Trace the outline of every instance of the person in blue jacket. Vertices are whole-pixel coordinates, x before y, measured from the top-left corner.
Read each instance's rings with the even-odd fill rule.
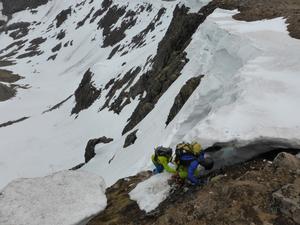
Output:
[[[188,144],[184,143],[186,145],[190,145],[187,147],[177,146],[177,148],[189,148],[189,150],[185,150],[177,151],[177,167],[178,173],[180,178],[185,179],[187,178],[193,185],[198,185],[202,183],[202,180],[198,178],[199,174],[200,174],[201,170],[198,165],[203,166],[205,170],[209,170],[213,168],[214,163],[211,157],[206,157],[204,152],[202,149],[200,144],[193,142],[192,144]]]

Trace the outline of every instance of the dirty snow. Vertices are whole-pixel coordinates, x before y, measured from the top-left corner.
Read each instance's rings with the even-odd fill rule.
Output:
[[[160,203],[166,199],[168,195],[170,190],[170,185],[169,187],[168,181],[171,177],[171,173],[161,173],[156,175],[155,175],[140,183],[129,193],[130,199],[135,200],[139,206],[140,210],[145,210],[146,212],[150,212],[156,208]]]
[[[106,207],[105,185],[102,178],[86,172],[80,171],[62,171],[46,177],[23,179],[18,179],[12,182],[5,187],[0,194],[0,224],[7,225],[55,225],[67,225],[80,224],[80,222],[85,222],[93,216],[98,213]]]

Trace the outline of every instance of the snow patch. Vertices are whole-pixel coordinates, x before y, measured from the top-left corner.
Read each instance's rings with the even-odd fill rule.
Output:
[[[0,224],[11,225],[41,225],[67,225],[78,224],[79,221],[83,222],[86,221],[106,207],[107,201],[105,194],[105,184],[102,178],[86,172],[80,171],[62,171],[52,175],[40,178],[26,179],[18,179],[13,181],[4,188],[0,194]]]
[[[168,181],[171,177],[171,173],[162,173],[153,176],[146,180],[138,184],[135,189],[132,190],[129,194],[131,199],[136,201],[139,206],[140,209],[149,212],[155,209],[160,203],[166,199],[168,195],[170,190],[170,185],[169,187]]]
[[[185,5],[185,6],[190,8],[189,11],[191,13],[195,13],[199,11],[202,7],[208,4],[211,0],[181,0],[180,3],[180,5]]]

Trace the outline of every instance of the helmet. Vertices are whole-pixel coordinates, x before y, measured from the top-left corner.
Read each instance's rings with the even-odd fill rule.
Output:
[[[192,142],[191,144],[193,149],[193,151],[195,154],[199,154],[202,149],[201,145],[200,144],[196,142]]]
[[[212,158],[210,157],[206,157],[205,159],[200,162],[200,165],[204,167],[206,171],[207,170],[211,170],[213,168],[214,164],[214,162]]]

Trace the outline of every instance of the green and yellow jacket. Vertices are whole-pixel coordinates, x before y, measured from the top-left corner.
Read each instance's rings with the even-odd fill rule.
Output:
[[[173,174],[177,173],[176,169],[173,168],[168,165],[169,162],[170,164],[171,158],[169,158],[165,156],[157,156],[156,158],[154,153],[151,157],[152,161],[154,164],[158,164],[162,165],[165,170],[170,173],[175,173]]]

